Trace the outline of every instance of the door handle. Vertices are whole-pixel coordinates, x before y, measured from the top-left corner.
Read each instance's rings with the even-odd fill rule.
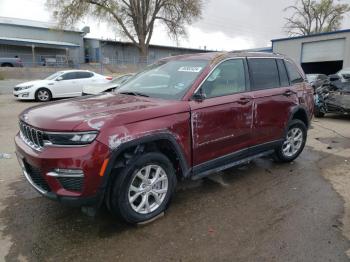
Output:
[[[245,104],[249,103],[250,102],[252,98],[248,97],[241,97],[237,102],[240,104],[244,105]]]
[[[292,92],[294,91],[289,90],[285,91],[282,95],[288,97],[296,93]]]

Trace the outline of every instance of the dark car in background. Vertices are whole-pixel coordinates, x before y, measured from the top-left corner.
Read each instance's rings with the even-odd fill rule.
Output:
[[[314,89],[315,90],[325,84],[329,84],[329,77],[327,75],[323,74],[307,74],[306,76],[308,81],[310,84]]]
[[[341,76],[337,73],[329,76],[330,82],[316,89],[315,96],[315,117],[324,117],[326,113],[345,114],[350,114],[350,82],[345,80],[350,79],[350,75],[344,74]]]

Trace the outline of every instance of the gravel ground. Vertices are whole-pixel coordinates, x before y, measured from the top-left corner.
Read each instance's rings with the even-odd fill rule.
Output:
[[[350,117],[331,116],[315,120],[310,131],[306,149],[296,161],[290,164],[278,164],[267,158],[257,160],[244,167],[231,169],[208,178],[196,182],[188,181],[180,183],[174,201],[165,216],[145,226],[134,226],[126,225],[112,217],[107,211],[101,210],[95,219],[87,217],[77,209],[69,208],[43,198],[30,188],[29,184],[23,179],[14,154],[13,138],[17,130],[17,116],[19,112],[35,103],[14,101],[10,95],[0,95],[0,190],[0,257],[7,261],[187,261],[350,261],[346,253],[350,246],[350,173]]]

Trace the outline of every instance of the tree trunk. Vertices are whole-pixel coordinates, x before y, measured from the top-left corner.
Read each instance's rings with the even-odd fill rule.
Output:
[[[140,43],[139,52],[139,63],[142,64],[146,65],[148,62],[148,46],[145,44]]]

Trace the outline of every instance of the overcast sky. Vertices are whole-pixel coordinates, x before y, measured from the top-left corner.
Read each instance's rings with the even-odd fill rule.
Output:
[[[209,0],[205,2],[202,19],[187,28],[188,34],[188,39],[182,39],[178,44],[170,39],[162,27],[158,27],[152,39],[152,44],[167,45],[176,45],[197,48],[206,46],[207,49],[218,50],[234,50],[269,46],[271,39],[287,36],[283,30],[284,18],[287,14],[282,11],[286,6],[294,4],[296,0],[270,0],[266,1],[258,0]],[[28,19],[43,21],[52,21],[51,15],[50,11],[45,8],[45,0],[0,0],[0,16],[14,17]],[[123,40],[110,26],[91,19],[85,19],[76,27],[90,26],[91,32],[87,37],[106,38],[119,40]],[[343,24],[342,28],[350,28],[350,20],[348,15]],[[343,2],[350,2],[350,0],[343,0]]]

